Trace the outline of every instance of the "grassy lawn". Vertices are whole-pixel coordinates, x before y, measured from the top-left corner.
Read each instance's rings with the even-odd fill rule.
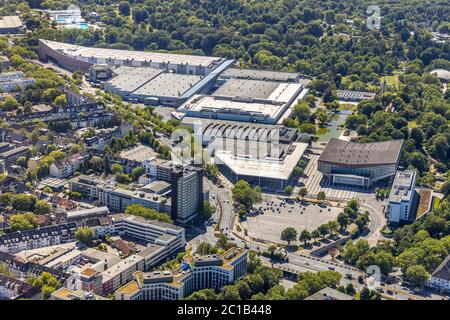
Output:
[[[338,109],[339,111],[344,110],[348,110],[355,111],[357,110],[357,106],[358,105],[354,104],[343,103],[339,105]]]
[[[417,122],[413,120],[411,121],[409,121],[408,124],[408,128],[410,129],[418,127]]]
[[[434,201],[432,207],[434,208],[438,208],[440,203],[440,198],[436,197],[435,196]]]
[[[398,75],[393,75],[391,76],[385,76],[381,77],[381,81],[382,81],[386,80],[387,84],[387,85],[391,86],[395,86],[393,87],[398,88],[399,83],[399,79]]]

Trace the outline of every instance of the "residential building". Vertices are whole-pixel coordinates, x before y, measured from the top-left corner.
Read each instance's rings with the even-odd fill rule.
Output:
[[[5,299],[14,299],[25,293],[34,287],[26,282],[17,279],[6,275],[0,274],[0,300]]]
[[[185,232],[184,228],[170,224],[154,220],[150,220],[137,216],[133,216],[122,214],[113,214],[113,220],[115,231],[118,235],[124,236],[124,235],[136,238],[147,242],[154,243],[165,246],[167,249],[167,255],[170,255],[185,248]]]
[[[225,285],[233,283],[247,273],[247,251],[239,248],[233,248],[221,255],[197,256],[194,257],[190,256],[185,257],[179,269],[172,271],[159,271],[146,273],[140,272],[134,273],[134,280],[121,287],[115,293],[116,300],[177,300],[189,296],[192,292],[207,288],[218,290]]]
[[[450,292],[450,256],[449,254],[436,269],[431,275],[431,276],[428,282],[428,285],[435,288],[446,292]]]
[[[68,224],[63,224],[18,232],[14,232],[0,235],[0,251],[11,253],[16,253],[23,250],[27,250],[69,242],[75,239],[75,235],[76,227],[75,223],[66,223]]]
[[[0,34],[15,34],[23,32],[25,28],[19,16],[0,16]]]
[[[49,168],[49,174],[51,177],[60,178],[66,178],[72,175],[74,171],[72,163],[67,160],[68,159],[63,159],[63,160],[55,162],[52,163]]]
[[[109,234],[110,235],[115,232],[113,221],[109,213],[109,209],[105,206],[101,207],[96,207],[88,209],[67,212],[67,221],[76,223],[77,227],[87,227],[91,228],[94,232],[94,237],[101,237]]]
[[[430,70],[430,74],[434,74],[441,82],[445,83],[449,83],[450,81],[450,71],[445,69],[435,69],[431,71]]]
[[[76,283],[76,287],[80,290],[92,292],[96,294],[103,294],[102,279],[102,272],[91,268],[86,268],[81,272],[75,275]]]
[[[412,222],[415,218],[416,207],[418,195],[415,189],[416,181],[416,171],[398,171],[395,176],[389,197],[388,210],[388,221],[391,223]]]
[[[4,56],[1,56],[0,54],[0,72],[5,69],[9,68],[10,66],[10,61],[8,57]]]
[[[147,208],[153,209],[160,212],[170,212],[170,207],[166,198],[158,195],[139,191],[131,191],[126,189],[115,187],[115,184],[90,176],[81,175],[70,180],[70,190],[74,191],[93,198],[98,199],[100,204],[108,207],[111,211],[118,212],[124,212],[127,206],[133,204],[139,204]]]
[[[184,224],[195,218],[198,212],[202,209],[203,203],[203,168],[192,167],[173,166],[171,173],[171,219],[181,224]]]
[[[0,73],[0,90],[3,92],[9,92],[13,91],[18,88],[23,89],[29,86],[30,85],[35,83],[35,79],[31,78],[25,78],[25,76],[23,72],[19,71],[16,71],[12,72]]]
[[[6,266],[10,272],[14,275],[14,278],[18,278],[23,279],[30,277],[38,277],[44,272],[49,273],[54,276],[62,283],[66,281],[70,276],[65,272],[48,267],[32,261],[27,261],[20,257],[10,253],[5,252],[0,249],[0,264]]]
[[[102,290],[104,295],[112,292],[132,280],[134,272],[139,271],[144,271],[145,267],[145,258],[140,255],[135,254],[126,258],[103,272],[102,273]]]
[[[135,204],[139,204],[146,208],[153,209],[159,212],[167,212],[168,208],[165,204],[168,201],[164,198],[155,194],[150,194],[140,191],[131,191],[126,189],[111,187],[113,188],[104,187],[99,190],[98,195],[99,203],[108,207],[111,211],[120,212],[124,212],[129,205]]]
[[[94,292],[90,291],[89,292],[81,290],[73,290],[69,289],[66,287],[62,287],[51,294],[50,300],[109,300],[105,298],[95,294]]]
[[[331,185],[350,185],[365,188],[371,187],[376,182],[394,176],[398,166],[402,149],[403,140],[398,140],[369,143],[358,143],[332,138],[328,143],[320,156],[318,160],[318,170],[330,181]]]
[[[26,156],[28,154],[29,148],[28,146],[22,146],[0,153],[0,160],[4,161],[7,167],[14,164],[18,158],[22,156]]]
[[[30,170],[36,170],[39,165],[40,162],[43,157],[37,156],[36,157],[32,157],[28,159],[27,166]]]
[[[337,290],[329,287],[327,287],[305,298],[304,300],[314,300],[318,301],[329,300],[342,300],[346,301],[355,299],[352,296],[348,295]]]

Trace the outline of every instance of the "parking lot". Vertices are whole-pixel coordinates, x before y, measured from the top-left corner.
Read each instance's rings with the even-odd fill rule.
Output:
[[[264,201],[256,206],[257,212],[247,216],[247,220],[242,223],[247,230],[249,236],[258,239],[273,242],[283,243],[280,239],[282,230],[288,227],[294,227],[299,234],[304,228],[310,231],[315,229],[320,225],[336,218],[339,213],[343,209],[335,207],[323,206],[310,203],[304,203],[293,201],[289,203],[279,199],[274,199],[269,201]]]

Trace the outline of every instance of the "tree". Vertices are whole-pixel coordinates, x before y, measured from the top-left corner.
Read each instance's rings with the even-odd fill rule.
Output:
[[[430,275],[422,265],[409,266],[405,273],[405,279],[415,286],[422,287],[424,286],[430,277]]]
[[[319,113],[318,111],[316,115],[317,117],[318,122],[319,120],[319,124],[323,125],[324,124],[328,121],[328,116],[326,112],[324,111],[319,111]]]
[[[123,173],[123,169],[121,165],[116,163],[115,163],[113,164],[112,164],[111,168],[111,172],[116,175],[117,174],[121,174]]]
[[[332,220],[327,223],[327,227],[330,233],[330,235],[332,235],[338,232],[340,226],[338,222],[336,220]]]
[[[144,168],[141,166],[134,168],[131,174],[133,180],[135,181],[139,179],[139,177],[141,177],[144,173]]]
[[[33,286],[35,286],[41,289],[42,298],[44,299],[48,299],[53,292],[60,288],[61,285],[57,278],[51,274],[47,272],[43,272],[40,276],[33,281]]]
[[[7,96],[3,102],[2,108],[6,111],[10,111],[14,110],[18,108],[19,104],[15,98],[11,96]]]
[[[284,190],[284,192],[287,196],[291,196],[293,192],[293,189],[295,189],[291,186],[286,186]]]
[[[366,287],[363,287],[359,294],[359,299],[362,300],[381,300],[381,295],[378,291],[374,290],[371,290]]]
[[[359,204],[357,200],[352,199],[347,202],[346,207],[347,207],[352,210],[356,213],[359,209]]]
[[[205,168],[208,175],[209,175],[213,177],[218,177],[219,173],[219,169],[217,165],[218,164],[206,164]]]
[[[297,232],[294,228],[290,227],[288,227],[284,229],[281,234],[281,240],[284,241],[288,242],[288,244],[289,246],[291,242],[296,240],[297,238]]]
[[[244,205],[246,209],[250,209],[253,205],[261,200],[261,191],[259,187],[252,188],[248,182],[244,180],[240,180],[233,186],[232,190],[233,200],[239,204]]]
[[[223,300],[240,300],[241,298],[237,287],[233,285],[228,285],[221,288],[220,299]]]
[[[298,166],[295,166],[293,172],[296,177],[300,177],[302,176],[304,171],[302,170],[304,169]]]
[[[6,207],[11,206],[12,200],[13,198],[13,194],[9,192],[5,192],[7,193],[0,193],[0,205]]]
[[[341,229],[345,229],[347,226],[349,222],[349,218],[347,214],[344,212],[340,212],[337,217],[337,221],[339,224]]]
[[[203,242],[199,244],[196,249],[196,253],[200,255],[208,255],[217,253],[217,250],[209,243]]]
[[[301,122],[307,121],[311,115],[311,110],[309,106],[306,101],[302,100],[301,100],[294,106],[293,111],[293,115]]]
[[[30,212],[34,211],[37,200],[36,196],[29,194],[17,194],[12,196],[11,205],[14,209],[22,211],[30,211]]]
[[[376,264],[380,269],[381,273],[388,274],[392,271],[396,264],[395,258],[393,257],[392,253],[385,251],[380,251],[375,254],[374,259],[375,257]]]
[[[237,289],[241,298],[241,299],[246,300],[250,299],[252,295],[252,291],[249,285],[246,281],[238,281],[235,286],[236,286]]]
[[[320,225],[317,229],[317,230],[322,237],[325,237],[329,232],[328,226],[327,224],[324,224]]]
[[[33,144],[36,144],[39,139],[40,135],[39,131],[36,129],[35,129],[31,132],[30,137],[30,139]]]
[[[147,10],[139,8],[135,8],[133,11],[133,18],[136,23],[138,23],[142,22],[148,18],[149,13]]]
[[[314,241],[315,243],[317,239],[320,238],[320,234],[318,230],[313,230],[311,233],[311,237]]]
[[[94,237],[94,234],[92,230],[88,227],[81,227],[77,229],[75,235],[77,240],[89,247],[92,246]]]
[[[39,215],[40,214],[49,214],[51,211],[51,207],[49,203],[47,201],[43,200],[38,200],[40,201],[37,201],[35,206],[34,213]]]
[[[159,221],[171,224],[173,224],[173,222],[167,214],[158,212],[153,209],[143,207],[142,205],[138,204],[131,204],[133,205],[128,205],[125,210],[125,214],[130,215],[140,216],[146,219]]]
[[[216,210],[216,209],[212,204],[211,206],[210,202],[205,200],[204,202],[203,200],[203,205],[201,213],[201,216],[203,220],[209,220]]]
[[[27,161],[26,157],[22,156],[20,157],[18,157],[16,161],[16,164],[24,168],[27,166]]]
[[[326,195],[324,191],[320,191],[317,195],[317,198],[322,204],[324,200],[325,202],[326,196]]]
[[[306,187],[301,187],[303,188],[300,188],[298,193],[302,200],[303,201],[305,196],[308,194],[308,191]]]
[[[63,94],[56,97],[53,102],[53,105],[57,106],[62,107],[66,106],[68,103],[66,95]]]
[[[12,231],[22,231],[26,230],[35,229],[38,225],[38,221],[36,217],[33,213],[25,213],[21,214],[15,214],[10,217],[8,222]]]
[[[127,1],[121,1],[119,4],[119,11],[121,15],[125,16],[129,16],[131,12],[131,7],[129,2]]]
[[[299,240],[303,242],[304,242],[305,246],[309,240],[311,240],[312,237],[310,232],[305,229],[300,233]]]
[[[103,161],[100,157],[96,156],[94,156],[89,160],[89,164],[92,169],[97,172],[100,172],[102,165]]]

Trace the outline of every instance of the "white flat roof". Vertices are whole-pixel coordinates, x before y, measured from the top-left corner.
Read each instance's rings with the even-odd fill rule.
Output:
[[[157,76],[132,93],[135,95],[149,96],[172,97],[180,97],[202,79],[202,76],[192,75],[187,75],[171,73],[162,73]]]
[[[276,118],[280,113],[284,111],[286,104],[282,103],[278,103],[276,104],[269,101],[262,101],[258,102],[250,101],[229,99],[220,97],[195,95],[193,97],[180,107],[180,111],[209,112],[237,114],[242,112],[247,113],[252,113],[256,115],[266,116],[272,118]]]
[[[260,80],[236,79],[230,79],[212,94],[216,96],[241,97],[251,99],[261,99],[285,103],[288,103],[301,89],[303,85],[299,83],[284,83]]]
[[[21,20],[19,16],[4,16],[0,17],[0,28],[18,28],[22,26],[23,25]]]
[[[221,162],[232,170],[235,174],[240,175],[283,180],[287,180],[290,176],[293,170],[298,163],[307,148],[308,144],[304,143],[294,143],[291,145],[295,146],[295,150],[291,154],[287,154],[283,161],[279,161],[267,159],[243,158],[234,156],[231,151],[218,150],[215,155]]]
[[[40,39],[44,44],[55,50],[74,57],[80,60],[85,60],[82,58],[86,58],[94,57],[98,59],[110,59],[126,60],[145,61],[159,63],[185,64],[189,65],[209,67],[215,62],[220,62],[224,58],[205,56],[187,55],[156,52],[148,52],[124,50],[101,48],[87,47]]]

